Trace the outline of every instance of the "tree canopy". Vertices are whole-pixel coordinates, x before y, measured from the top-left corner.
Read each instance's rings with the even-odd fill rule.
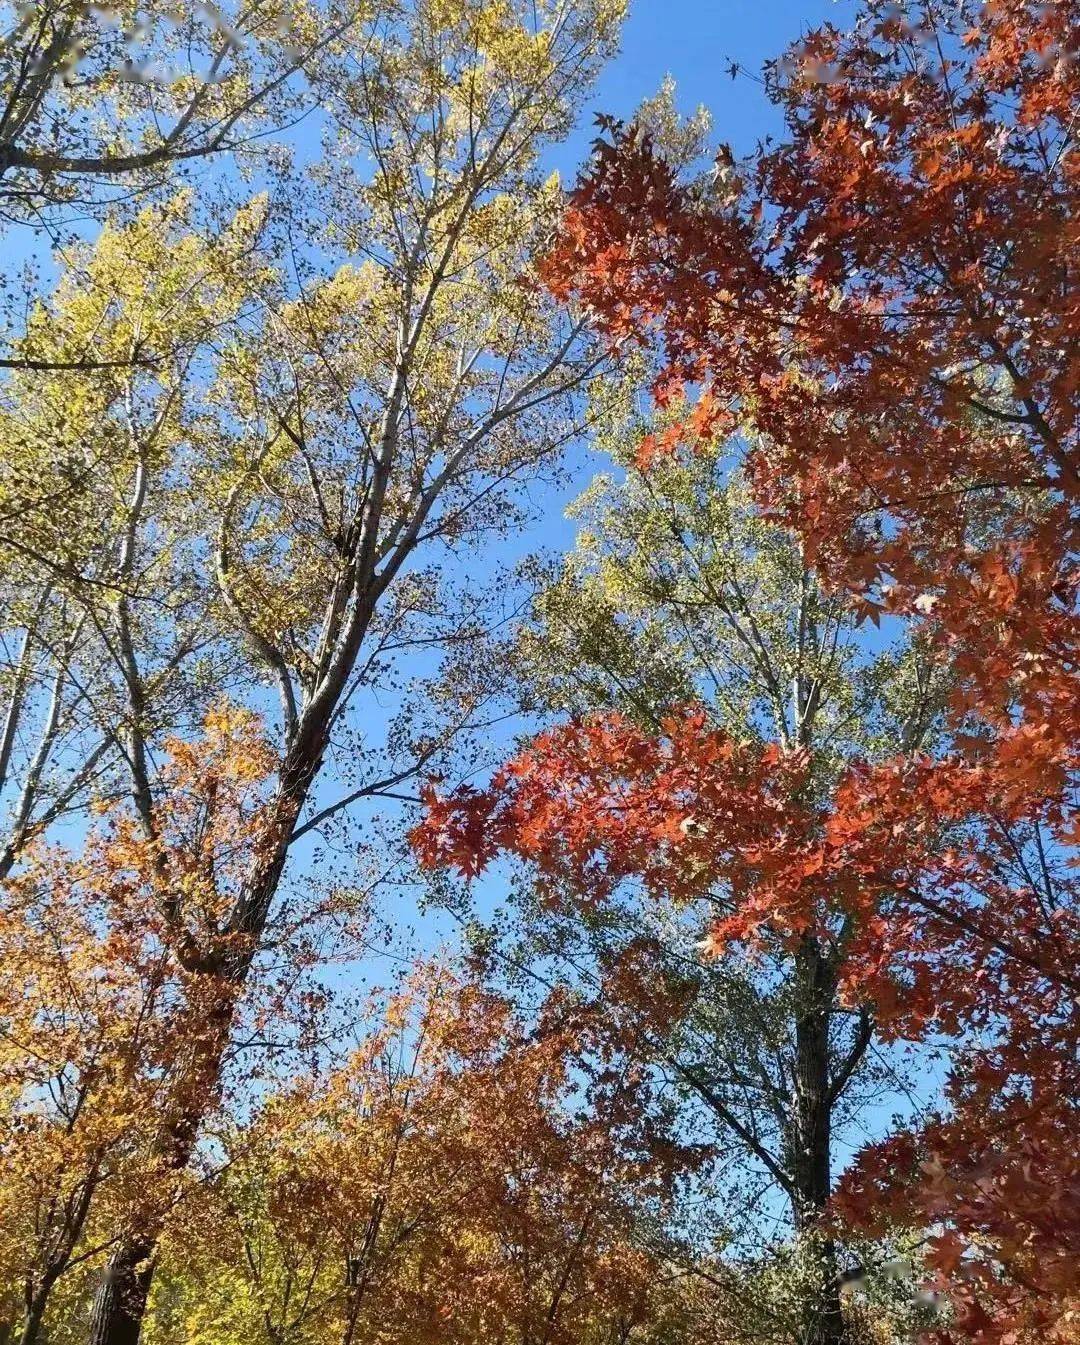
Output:
[[[1014,0],[862,0],[850,22],[819,24],[762,73],[781,129],[742,159],[678,106],[670,80],[625,123],[600,112],[593,155],[569,191],[551,171],[618,45],[624,0],[391,0],[119,7],[41,0],[12,13],[0,41],[0,212],[13,259],[0,294],[0,1341],[31,1345],[391,1345],[440,1340],[466,1345],[1072,1345],[1080,1311],[1077,821],[1077,109],[1080,27],[1070,5]],[[568,451],[587,442],[600,470],[570,511],[576,539],[562,556],[534,554],[564,483]]]

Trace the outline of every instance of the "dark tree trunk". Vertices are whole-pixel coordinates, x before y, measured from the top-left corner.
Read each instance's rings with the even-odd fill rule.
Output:
[[[842,1311],[837,1263],[834,1244],[829,1240],[823,1238],[817,1250],[819,1257],[819,1273],[818,1288],[807,1305],[807,1310],[802,1330],[800,1345],[848,1345],[849,1339]]]
[[[188,1167],[202,1124],[216,1097],[231,1031],[235,1006],[242,995],[285,864],[291,834],[307,792],[321,762],[320,737],[303,745],[307,756],[287,758],[283,765],[274,826],[260,841],[249,878],[230,917],[224,954],[207,964],[206,974],[215,989],[209,1006],[201,1006],[191,1023],[192,1053],[173,1090],[171,1112],[163,1120],[156,1150],[160,1171],[176,1176]],[[113,1255],[95,1297],[88,1345],[138,1345],[154,1271],[154,1257],[171,1198],[166,1190],[159,1207],[151,1206],[138,1227],[127,1230]]]
[[[123,1243],[112,1256],[95,1299],[88,1340],[90,1345],[138,1345],[140,1333],[153,1273],[154,1240],[134,1240]]]
[[[163,1117],[154,1155],[157,1174],[138,1223],[124,1231],[108,1264],[95,1297],[87,1345],[137,1345],[154,1271],[154,1260],[158,1239],[174,1198],[171,1181],[186,1169],[194,1152],[202,1122],[216,1097],[238,992],[235,985],[218,976],[214,999],[190,1016],[191,1055],[173,1090],[171,1114]]]
[[[36,1288],[26,1296],[26,1311],[18,1338],[18,1345],[36,1345],[40,1338],[51,1291],[69,1265],[72,1254],[84,1227],[97,1181],[93,1178],[84,1184],[81,1198],[68,1208],[69,1217],[64,1240],[57,1249],[56,1254],[45,1269]],[[0,1326],[0,1345],[15,1338],[11,1327]]]
[[[27,1311],[19,1337],[19,1345],[35,1345],[39,1339],[46,1303],[45,1298],[39,1296],[31,1305]],[[5,1345],[11,1338],[10,1328],[0,1325],[0,1345]]]
[[[831,1193],[831,1121],[832,1117],[830,1035],[831,1016],[837,988],[834,968],[813,939],[806,939],[796,956],[796,1081],[794,1113],[789,1134],[789,1159],[794,1191],[794,1213],[797,1231],[813,1240]],[[835,1249],[831,1240],[822,1236],[815,1250],[819,1258],[820,1274],[817,1291],[808,1301],[800,1345],[844,1345],[847,1339],[843,1320]]]

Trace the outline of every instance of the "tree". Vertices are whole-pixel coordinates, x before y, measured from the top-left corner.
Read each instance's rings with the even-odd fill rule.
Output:
[[[154,764],[164,736],[189,726],[234,670],[256,670],[250,701],[265,710],[267,682],[276,696],[275,777],[244,876],[206,929],[174,950],[206,988],[199,1059],[156,1112],[159,1147],[180,1174],[194,1154],[205,1100],[214,1096],[238,1006],[265,955],[264,940],[290,850],[340,818],[346,808],[389,797],[486,715],[485,606],[468,579],[467,558],[483,539],[513,526],[512,500],[520,483],[550,462],[584,422],[583,392],[607,363],[583,319],[559,312],[533,282],[532,261],[557,219],[560,194],[536,170],[539,149],[566,130],[585,87],[615,36],[619,5],[538,6],[412,5],[367,15],[361,29],[326,52],[322,72],[332,176],[316,165],[296,202],[274,201],[236,272],[255,278],[238,310],[222,312],[183,369],[184,410],[152,453],[137,434],[96,555],[106,569],[99,584],[89,561],[52,546],[40,557],[41,577],[84,622],[71,646],[91,676],[63,679],[62,689],[81,709],[75,739],[100,724],[103,736],[68,774],[77,745],[54,755],[46,819],[76,802],[89,768],[98,791],[128,795],[147,841],[160,836],[167,789]],[[94,1345],[137,1339],[161,1223],[141,1213],[116,1238],[93,1318]],[[134,395],[133,422],[145,431],[161,388],[150,374]],[[33,604],[18,607],[13,632],[53,658],[56,647],[24,624]],[[342,795],[314,797],[324,759],[341,767]],[[161,608],[158,579],[175,565],[183,599]],[[435,698],[424,693],[441,652],[455,672]],[[379,698],[383,687],[397,702],[385,738]],[[59,370],[56,388],[75,388],[80,374]],[[42,705],[22,693],[20,714]]]
[[[151,1216],[175,1203],[185,1181],[158,1142],[158,1118],[171,1093],[193,1081],[192,1060],[200,1053],[201,1023],[211,1003],[206,979],[194,973],[188,953],[226,900],[244,850],[237,837],[258,829],[273,758],[255,720],[222,707],[209,716],[204,735],[195,743],[172,742],[158,836],[143,836],[135,820],[114,808],[77,857],[40,845],[5,883],[0,942],[3,954],[0,1001],[4,1179],[0,1187],[4,1312],[14,1312],[23,1345],[39,1339],[53,1291],[63,1276],[99,1262],[108,1251],[117,1224]]]
[[[939,843],[943,825],[966,825],[975,802],[986,804],[987,779],[958,764],[946,788],[935,762],[851,767],[823,810],[797,802],[805,777],[804,762],[736,740],[709,725],[700,711],[669,716],[657,737],[612,714],[548,731],[497,774],[490,789],[429,798],[429,820],[417,837],[424,862],[475,872],[501,851],[535,863],[546,881],[562,884],[589,906],[626,880],[639,881],[654,895],[692,900],[719,882],[731,895],[729,908],[705,942],[708,953],[721,956],[734,942],[766,947],[777,936],[793,950],[843,935],[840,991],[846,1001],[873,1003],[880,1031],[920,1039],[933,1030],[955,1033],[1001,1016],[1007,1024],[990,1049],[969,1051],[956,1070],[954,1128],[929,1127],[925,1143],[946,1137],[936,1161],[960,1166],[960,1179],[926,1185],[914,1201],[935,1218],[945,1214],[939,1192],[967,1193],[972,1209],[948,1210],[951,1224],[992,1235],[988,1253],[1015,1276],[999,1301],[1012,1312],[1017,1293],[1034,1330],[1046,1319],[1065,1329],[1071,1308],[1069,1295],[1046,1300],[1023,1272],[1041,1238],[1054,1251],[1045,1268],[1047,1288],[1071,1285],[1071,1214],[1050,1215],[1045,1192],[1027,1205],[1002,1207],[984,1193],[987,1186],[999,1199],[1040,1171],[1057,1174],[1057,1191],[1067,1192],[1073,1152],[1073,1058],[1061,1049],[1071,1035],[1075,976],[1070,961],[1060,961],[1060,943],[1033,940],[1020,902],[1018,930],[1007,942],[971,921],[972,896],[1002,899],[970,861]],[[949,1233],[932,1242],[934,1261],[947,1272],[967,1245]],[[976,1123],[1011,1141],[1004,1154],[965,1134]],[[992,1319],[982,1304],[972,1310],[988,1331],[1013,1329],[1016,1316]],[[960,1301],[974,1286],[970,1277],[948,1287]],[[973,1165],[977,1196],[962,1180]]]
[[[93,206],[103,187],[120,192],[160,185],[172,166],[223,152],[235,154],[251,142],[302,116],[316,101],[302,74],[329,45],[343,36],[359,17],[327,6],[177,6],[167,13],[148,11],[132,3],[107,9],[61,0],[48,0],[21,12],[0,48],[0,193],[8,219],[48,226],[66,205]]]
[[[840,596],[823,594],[797,543],[757,516],[739,470],[739,446],[722,443],[639,472],[633,464],[644,430],[619,425],[603,437],[627,478],[599,477],[573,510],[581,529],[577,548],[543,591],[519,650],[529,704],[574,715],[588,727],[540,740],[545,784],[560,798],[554,817],[526,754],[503,775],[504,802],[522,789],[521,808],[508,828],[499,804],[490,835],[478,826],[456,858],[463,867],[502,846],[538,861],[544,878],[521,902],[526,934],[513,924],[508,937],[518,959],[532,944],[540,966],[587,978],[636,946],[636,977],[621,976],[622,995],[648,1001],[666,981],[681,1007],[662,1014],[646,1037],[653,1062],[679,1095],[685,1132],[718,1154],[750,1189],[746,1221],[736,1211],[737,1186],[721,1196],[723,1230],[733,1244],[759,1252],[775,1243],[776,1205],[764,1192],[778,1192],[809,1264],[833,1187],[835,1146],[888,1085],[867,1053],[876,1031],[870,1002],[843,996],[850,928],[834,909],[827,926],[767,935],[750,960],[735,952],[703,966],[691,950],[718,920],[737,911],[745,895],[725,865],[691,867],[678,886],[664,860],[647,858],[662,826],[665,853],[678,838],[706,835],[715,824],[709,807],[694,807],[690,772],[724,770],[722,762],[687,761],[684,802],[674,781],[642,805],[646,832],[635,836],[636,813],[619,823],[633,853],[609,857],[602,813],[620,787],[619,741],[631,758],[685,723],[685,705],[697,698],[696,741],[739,742],[749,758],[790,762],[774,806],[798,814],[810,835],[828,809],[831,792],[853,759],[924,748],[938,736],[945,685],[922,643],[872,652]],[[844,1333],[835,1252],[826,1238],[819,1272],[801,1271],[772,1324],[777,1339],[836,1340]],[[582,810],[573,825],[583,847],[582,866],[565,892],[550,880],[571,840],[562,804]],[[436,818],[416,833],[422,856],[430,863],[446,857]],[[575,792],[574,742],[588,740],[588,785]],[[662,865],[643,904],[632,878],[655,863]],[[757,837],[778,822],[749,807],[744,825]],[[593,775],[604,770],[601,722],[608,727],[613,754],[605,787]]]
[[[1066,1189],[1075,1180],[1074,1115],[1076,890],[1067,855],[1075,844],[1076,640],[1076,310],[1070,221],[1075,217],[1076,24],[1068,6],[866,3],[850,33],[826,25],[770,70],[769,87],[787,118],[783,142],[761,148],[741,175],[722,152],[709,179],[681,176],[637,129],[616,126],[579,191],[546,273],[557,293],[585,298],[612,336],[658,342],[661,400],[692,384],[705,390],[684,432],[692,437],[747,423],[760,435],[753,471],[760,502],[799,531],[813,561],[871,615],[883,608],[921,620],[951,654],[957,711],[983,721],[956,761],[884,767],[852,778],[842,795],[843,837],[892,825],[896,856],[914,865],[877,916],[863,909],[877,942],[866,980],[897,1029],[918,1036],[942,1021],[998,1039],[958,1060],[950,1126],[925,1135],[947,1174],[928,1183],[919,1208],[938,1216],[946,1188],[958,1233],[934,1254],[944,1273],[963,1255],[984,1265],[949,1289],[974,1332],[1043,1331],[1070,1318],[1073,1230],[1067,1214],[1046,1233],[1034,1206],[1011,1197],[1038,1170]],[[948,825],[967,836],[948,859],[911,854],[912,837]],[[1009,1137],[992,1161],[984,1147],[988,1132]],[[905,974],[878,976],[893,961]],[[958,961],[972,977],[957,984]]]
[[[185,1211],[165,1246],[153,1340],[264,1341],[269,1345],[312,1341],[457,1342],[623,1342],[644,1337],[665,1271],[636,1235],[646,1203],[661,1210],[679,1159],[648,1132],[643,1082],[626,1048],[595,1053],[595,1025],[603,1010],[557,995],[529,1022],[517,1017],[504,999],[432,967],[418,969],[382,1013],[383,1020],[348,1060],[331,1069],[294,1080],[224,1138],[228,1157],[221,1180],[205,1192],[208,1208]],[[209,1218],[218,1236],[202,1236]]]

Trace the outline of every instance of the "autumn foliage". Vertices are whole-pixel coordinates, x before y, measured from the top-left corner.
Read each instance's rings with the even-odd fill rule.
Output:
[[[764,72],[783,129],[741,162],[727,145],[703,162],[703,120],[680,123],[670,84],[628,124],[602,117],[593,159],[569,196],[544,167],[616,46],[626,0],[425,0],[141,9],[36,0],[0,41],[2,227],[34,227],[25,265],[0,288],[0,797],[0,1345],[747,1345],[907,1345],[923,1327],[942,1345],[1076,1345],[1080,1340],[1079,297],[1080,12],[1070,0],[862,0],[851,26],[823,23]],[[509,580],[481,557],[488,538],[512,551],[566,444],[591,433],[614,467],[579,503],[580,544],[556,572],[530,559]],[[459,920],[467,956],[418,960],[410,900],[423,881],[428,916]],[[934,1070],[934,1106],[882,1123],[903,1060]],[[483,784],[509,705],[549,717]]]
[[[258,832],[263,786],[274,761],[255,718],[220,705],[209,715],[201,738],[171,741],[160,832],[150,840],[123,810],[107,809],[79,855],[41,845],[4,885],[0,935],[0,1083],[5,1105],[0,1141],[5,1176],[0,1186],[0,1251],[7,1285],[18,1285],[23,1302],[7,1305],[37,1329],[55,1282],[107,1249],[116,1228],[160,1224],[191,1180],[168,1135],[180,1115],[215,1105],[220,1083],[203,1065],[234,1009],[234,999],[218,970],[239,939],[222,922],[247,836]]]
[[[770,81],[788,123],[784,142],[755,156],[744,181],[722,170],[711,187],[687,186],[636,128],[615,127],[574,196],[560,243],[547,262],[546,277],[557,294],[582,296],[612,337],[657,341],[663,363],[654,388],[662,403],[693,386],[702,391],[685,433],[705,435],[751,427],[766,438],[753,460],[760,500],[799,530],[818,565],[869,604],[898,612],[932,613],[954,647],[967,703],[1041,757],[1051,774],[1076,740],[1074,510],[1080,479],[1077,458],[1076,148],[1070,137],[1077,95],[1077,27],[1071,7],[1002,0],[988,5],[868,5],[851,33],[822,27],[774,68]],[[1009,719],[1016,703],[1025,713],[1019,726]]]
[[[227,1130],[222,1175],[177,1222],[166,1254],[183,1297],[176,1317],[178,1342],[197,1330],[246,1340],[264,1316],[268,1338],[307,1341],[455,1342],[606,1341],[632,1334],[649,1318],[662,1291],[664,1271],[635,1233],[640,1195],[664,1205],[681,1162],[676,1150],[656,1143],[644,1124],[643,1077],[605,1031],[608,1047],[594,1055],[605,1011],[555,996],[528,1023],[502,998],[428,964],[377,1015],[364,1042],[336,1066],[301,1073],[266,1098],[250,1123]]]
[[[902,1196],[909,1209],[932,1221],[947,1215],[964,1229],[933,1241],[943,1273],[955,1270],[960,1248],[985,1247],[1039,1293],[1021,1293],[1034,1321],[1057,1320],[1067,1299],[1056,1297],[1074,1264],[1077,1157],[1073,1102],[1080,1084],[1074,1057],[1080,930],[1068,878],[1057,881],[1052,911],[1038,882],[1026,887],[1008,874],[1017,835],[1047,819],[1025,813],[1027,799],[1001,789],[992,770],[956,760],[852,767],[824,807],[801,802],[799,758],[734,742],[691,711],[668,722],[659,740],[614,717],[549,731],[500,771],[489,789],[429,799],[428,818],[415,837],[422,861],[474,873],[499,852],[515,853],[586,905],[599,902],[622,881],[639,881],[655,893],[690,899],[721,891],[720,909],[706,952],[719,957],[735,942],[752,947],[766,931],[796,944],[807,933],[841,951],[843,992],[853,1004],[870,1002],[882,1033],[915,1041],[937,1033],[960,1036],[1005,1024],[993,1046],[967,1055],[952,1082],[953,1117],[918,1137],[872,1149],[847,1181],[843,1202],[862,1211],[858,1197],[884,1191],[881,1207],[897,1214],[896,1184],[921,1175],[932,1177]],[[1003,1297],[1002,1311],[1016,1312],[1015,1293],[985,1269],[968,1281]],[[981,822],[979,849],[962,840]]]
[[[930,1228],[928,1262],[951,1301],[954,1340],[1074,1339],[1078,1290],[1078,918],[1074,870],[1077,718],[1077,292],[1076,285],[1078,30],[1073,6],[1023,2],[885,5],[870,0],[850,32],[823,26],[768,73],[787,131],[740,169],[723,153],[708,179],[679,170],[638,126],[607,122],[591,169],[578,186],[544,274],[557,295],[585,303],[613,340],[648,346],[657,362],[653,393],[663,407],[693,397],[692,410],[645,445],[643,467],[677,443],[748,431],[758,505],[799,532],[811,562],[869,618],[888,613],[922,625],[950,663],[954,733],[950,755],[850,766],[825,802],[810,803],[800,785],[800,758],[735,742],[710,730],[693,710],[668,720],[659,739],[609,716],[546,732],[498,773],[489,790],[432,798],[417,841],[423,861],[475,872],[503,850],[522,857],[590,904],[627,879],[666,894],[724,893],[708,952],[770,932],[795,941],[809,931],[842,949],[846,995],[872,1006],[883,1033],[918,1041],[943,1033],[958,1043],[943,1118],[865,1152],[846,1179],[837,1208],[874,1229],[907,1221]]]

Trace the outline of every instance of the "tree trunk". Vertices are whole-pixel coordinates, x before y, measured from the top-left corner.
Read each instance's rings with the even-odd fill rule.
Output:
[[[171,1113],[163,1119],[152,1156],[155,1170],[147,1179],[152,1188],[138,1225],[125,1230],[108,1264],[95,1297],[87,1345],[137,1345],[152,1280],[157,1242],[175,1196],[171,1189],[172,1181],[186,1170],[195,1148],[201,1126],[216,1097],[239,988],[218,978],[213,1001],[195,1005],[190,1013],[191,1055],[173,1090]]]
[[[27,1311],[19,1337],[19,1345],[34,1345],[38,1341],[42,1324],[46,1302],[44,1297],[38,1296]],[[0,1326],[0,1345],[4,1345],[11,1338],[9,1328]]]
[[[156,1238],[126,1241],[116,1251],[111,1258],[95,1299],[88,1340],[90,1345],[137,1345],[153,1275],[153,1256]]]
[[[82,1230],[86,1212],[89,1207],[89,1191],[75,1214],[73,1224],[68,1230],[68,1240],[45,1270],[36,1289],[28,1295],[26,1311],[18,1338],[19,1345],[35,1345],[39,1341],[47,1307],[52,1289],[69,1263],[72,1250]],[[0,1326],[0,1345],[13,1338],[12,1328]]]
[[[848,1345],[848,1336],[842,1310],[835,1247],[831,1240],[823,1239],[811,1249],[818,1259],[817,1289],[808,1297],[799,1345]]]
[[[241,998],[286,860],[292,829],[321,760],[322,734],[310,735],[300,758],[286,756],[273,822],[257,844],[250,874],[231,914],[223,956],[208,965],[209,1002],[193,1004],[190,1027],[191,1057],[176,1081],[168,1117],[164,1118],[154,1155],[165,1183],[188,1168],[204,1119],[217,1096],[236,1005]],[[167,1189],[137,1227],[128,1229],[122,1237],[95,1296],[88,1345],[137,1345],[154,1272],[154,1255],[172,1198]]]
[[[846,1337],[842,1313],[835,1248],[831,1240],[819,1235],[820,1222],[831,1192],[831,1167],[830,1022],[836,991],[835,971],[815,941],[807,938],[796,956],[796,1070],[795,1109],[789,1137],[790,1161],[794,1190],[794,1214],[797,1231],[807,1244],[808,1253],[818,1257],[817,1291],[808,1296],[799,1345],[845,1345]]]

